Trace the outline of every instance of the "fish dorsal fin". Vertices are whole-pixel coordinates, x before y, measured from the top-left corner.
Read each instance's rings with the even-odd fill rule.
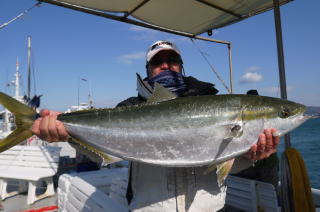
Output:
[[[155,83],[152,96],[147,100],[147,104],[158,103],[160,102],[169,100],[177,98],[177,96],[164,87],[158,83]]]

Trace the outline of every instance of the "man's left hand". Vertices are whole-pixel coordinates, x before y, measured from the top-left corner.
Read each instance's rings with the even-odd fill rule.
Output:
[[[265,129],[264,132],[259,135],[259,138],[257,143],[251,146],[251,148],[247,154],[246,152],[246,157],[252,160],[261,160],[268,157],[277,151],[277,147],[280,142],[280,137],[279,137],[276,129],[274,128],[270,128],[272,129]]]

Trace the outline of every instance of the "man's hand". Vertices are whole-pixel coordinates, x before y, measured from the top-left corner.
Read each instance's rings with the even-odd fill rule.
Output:
[[[277,147],[280,142],[280,137],[279,137],[276,129],[272,128],[270,129],[265,129],[264,132],[259,135],[259,138],[257,143],[253,145],[249,151],[246,155],[246,157],[252,160],[261,160],[268,157],[277,151]]]
[[[69,137],[69,136],[62,122],[58,121],[57,117],[60,113],[61,112],[51,111],[45,109],[40,112],[41,117],[37,119],[34,123],[32,127],[32,133],[39,137],[40,139],[45,140],[49,142],[66,141]]]

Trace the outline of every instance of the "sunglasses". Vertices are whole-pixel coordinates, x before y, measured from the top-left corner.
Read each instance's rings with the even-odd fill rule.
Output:
[[[176,65],[181,63],[181,61],[180,57],[174,56],[170,56],[172,57],[164,58],[155,58],[150,61],[150,65],[155,66],[159,66],[163,64],[163,63],[167,63],[169,65]]]

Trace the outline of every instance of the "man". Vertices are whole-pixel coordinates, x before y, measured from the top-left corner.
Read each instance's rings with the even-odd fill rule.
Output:
[[[173,211],[217,211],[223,208],[225,201],[226,187],[223,185],[218,185],[215,171],[204,174],[208,166],[182,168],[184,167],[163,167],[142,163],[132,162],[130,166],[128,192],[127,194],[129,206],[131,211],[164,211],[168,212]],[[129,98],[118,104],[119,107],[139,104],[145,102],[152,93],[152,89],[155,83],[158,83],[165,87],[179,97],[201,95],[214,95],[218,92],[211,83],[202,82],[192,77],[185,77],[183,74],[183,63],[180,52],[174,44],[168,41],[158,41],[148,48],[146,58],[147,78],[143,81],[138,74],[138,96]],[[245,157],[238,157],[235,161],[233,171],[237,172],[252,165],[252,161],[265,158],[276,151],[277,146],[280,138],[271,136],[276,133],[276,129],[266,129],[259,137],[257,144],[252,146],[251,150],[247,153]],[[57,113],[46,110],[41,113],[42,117],[33,124],[33,132],[41,138],[50,141],[66,140],[68,135],[62,123],[56,120]]]

